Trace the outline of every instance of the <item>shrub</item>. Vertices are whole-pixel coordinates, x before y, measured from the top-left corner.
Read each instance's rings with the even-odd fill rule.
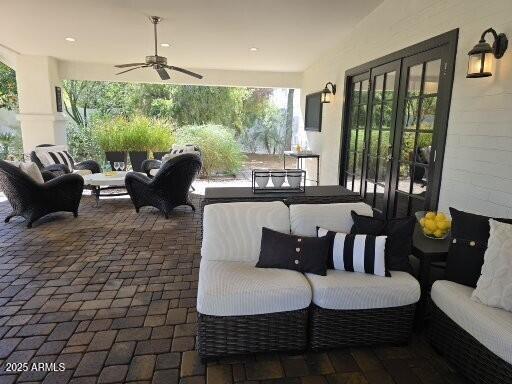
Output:
[[[69,121],[67,125],[67,140],[70,151],[76,161],[93,160],[97,161],[101,165],[105,165],[105,160],[104,151],[102,148],[94,131],[94,126],[86,126],[78,125],[73,121]]]
[[[108,117],[99,119],[95,121],[93,130],[94,136],[99,144],[99,145],[103,151],[107,152],[126,151],[127,147],[125,131],[127,130],[128,120],[123,117],[118,116],[114,117]]]
[[[149,149],[154,152],[168,151],[175,142],[175,138],[170,124],[168,121],[161,119],[152,119],[151,131],[149,136],[150,138]]]
[[[184,126],[176,131],[176,143],[182,145],[191,144],[196,145],[200,148],[203,159],[203,174],[209,176],[220,173],[229,174],[236,174],[241,168],[245,157],[242,153],[241,146],[236,140],[233,131],[219,125],[199,125],[197,126]]]

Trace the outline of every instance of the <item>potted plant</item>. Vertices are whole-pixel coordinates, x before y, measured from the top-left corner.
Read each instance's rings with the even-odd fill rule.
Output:
[[[132,169],[137,172],[142,172],[142,162],[148,159],[148,152],[151,140],[150,136],[151,134],[151,126],[152,120],[143,116],[136,116],[128,122],[127,127],[124,132],[126,147],[129,153]]]
[[[119,117],[115,117],[102,120],[96,124],[95,133],[100,146],[105,153],[106,159],[110,164],[111,168],[114,169],[114,162],[124,162],[124,169],[126,169],[127,160],[127,156],[124,133],[127,122],[125,118]]]
[[[155,119],[152,126],[150,137],[150,148],[153,154],[153,157],[158,160],[161,160],[164,155],[170,152],[170,148],[171,148],[175,140],[171,128],[170,124],[165,120]]]

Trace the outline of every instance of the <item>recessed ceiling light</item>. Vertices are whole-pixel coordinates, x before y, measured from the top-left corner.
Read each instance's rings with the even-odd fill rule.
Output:
[[[256,47],[252,47],[251,46],[250,51],[254,52],[258,51],[258,48]]]
[[[65,40],[69,42],[75,42],[76,40],[75,38],[71,37],[66,37]]]
[[[160,46],[162,47],[166,47],[164,48],[170,47],[170,44],[168,43],[161,43]]]

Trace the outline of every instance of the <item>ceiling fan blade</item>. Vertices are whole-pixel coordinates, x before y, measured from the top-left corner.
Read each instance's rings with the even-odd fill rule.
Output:
[[[185,69],[179,67],[171,66],[165,66],[168,68],[172,70],[178,71],[188,75],[202,80],[203,76]]]
[[[140,67],[131,68],[127,70],[121,71],[123,72],[116,73],[116,75],[119,75],[133,70],[146,67],[147,66],[138,66]]]
[[[122,68],[136,66],[143,65],[146,63],[130,63],[126,64],[116,65],[114,67],[118,68]]]
[[[158,73],[162,81],[163,80],[167,80],[171,78],[165,69],[165,68],[155,68],[155,69]]]

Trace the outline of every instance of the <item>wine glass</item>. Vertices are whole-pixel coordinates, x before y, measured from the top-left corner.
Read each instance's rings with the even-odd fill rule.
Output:
[[[117,161],[113,163],[114,170],[117,171],[118,171],[119,167],[119,161],[118,163]]]
[[[124,171],[125,169],[125,163],[123,162],[119,162],[119,169],[120,171]]]

